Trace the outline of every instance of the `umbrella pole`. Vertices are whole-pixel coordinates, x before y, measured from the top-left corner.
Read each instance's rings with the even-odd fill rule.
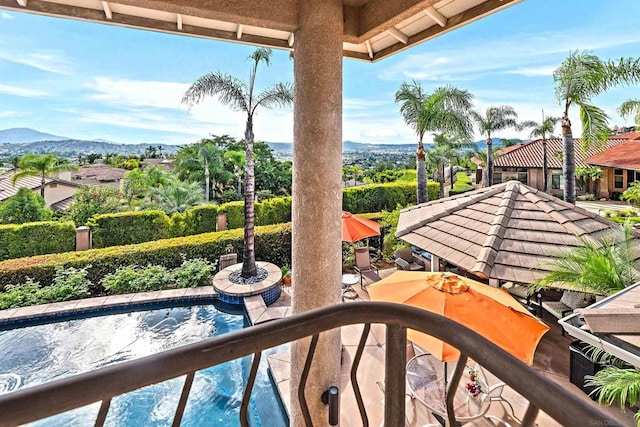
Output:
[[[447,362],[443,362],[444,366],[444,380],[445,390],[448,382],[447,367]]]

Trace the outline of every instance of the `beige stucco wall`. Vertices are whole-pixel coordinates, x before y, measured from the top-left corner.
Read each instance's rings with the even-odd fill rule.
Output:
[[[73,186],[66,185],[61,183],[48,183],[45,188],[45,203],[47,207],[51,207],[51,205],[69,197],[75,194],[77,187]],[[40,187],[33,190],[38,194],[40,194]]]

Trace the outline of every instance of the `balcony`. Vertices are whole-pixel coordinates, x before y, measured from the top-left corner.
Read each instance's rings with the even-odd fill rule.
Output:
[[[449,386],[456,387],[461,379],[467,358],[472,359],[527,400],[528,404],[521,425],[526,426],[534,425],[538,412],[542,411],[562,425],[620,425],[616,421],[588,402],[574,395],[546,377],[525,365],[476,333],[448,319],[423,310],[396,304],[372,302],[359,302],[330,306],[280,320],[276,320],[196,343],[135,360],[14,392],[0,397],[0,425],[16,425],[31,422],[96,402],[102,402],[94,425],[100,426],[104,424],[112,398],[150,385],[186,375],[181,397],[174,416],[174,425],[179,425],[188,400],[192,380],[197,371],[248,355],[254,355],[240,413],[240,425],[248,425],[247,408],[262,351],[292,341],[310,337],[308,356],[300,382],[300,389],[304,391],[318,338],[322,332],[349,325],[365,325],[352,361],[350,379],[359,413],[349,413],[350,420],[359,419],[362,425],[369,425],[373,408],[363,402],[379,402],[382,395],[364,396],[358,380],[364,349],[372,324],[385,324],[384,377],[384,425],[391,426],[402,425],[405,418],[406,328],[426,333],[444,341],[459,349],[462,355]],[[309,399],[321,399],[303,392],[294,398],[299,399],[306,425],[313,425],[307,408]],[[451,403],[453,394],[447,401],[448,425],[456,425]]]

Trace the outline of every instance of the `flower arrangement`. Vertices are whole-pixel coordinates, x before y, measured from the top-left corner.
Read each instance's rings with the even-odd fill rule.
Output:
[[[470,368],[468,374],[469,382],[466,383],[466,389],[470,395],[474,398],[478,398],[483,391],[478,379],[479,374],[477,370]]]

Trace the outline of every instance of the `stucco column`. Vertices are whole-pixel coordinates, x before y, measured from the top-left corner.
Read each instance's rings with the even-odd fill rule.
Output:
[[[295,96],[294,115],[292,236],[293,312],[298,313],[341,302],[341,216],[342,194],[342,55],[343,9],[341,0],[299,1],[299,29],[295,34],[294,57]],[[320,335],[305,393],[314,425],[328,425],[327,407],[320,402],[321,393],[331,386],[340,386],[340,334],[338,330]],[[304,367],[310,339],[291,344],[291,426],[302,426],[304,422],[297,397],[299,380]]]

